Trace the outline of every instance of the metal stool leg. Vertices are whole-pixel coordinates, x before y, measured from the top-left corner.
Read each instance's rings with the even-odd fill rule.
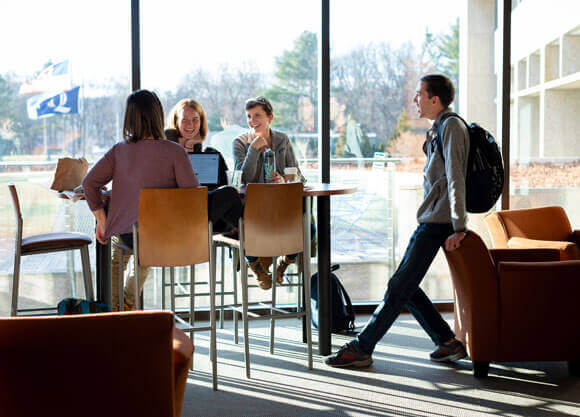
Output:
[[[85,295],[89,301],[94,301],[94,295],[92,279],[90,267],[90,262],[88,249],[88,245],[84,246],[80,249],[81,255],[85,291]]]
[[[164,311],[166,307],[165,287],[165,275],[166,269],[167,268],[163,267],[161,269],[161,306]]]
[[[221,304],[220,311],[220,329],[224,329],[224,311],[225,295],[224,297],[225,289],[225,247],[222,247],[220,253],[221,251],[221,262],[220,267],[221,265],[220,277],[221,301],[220,306]],[[214,256],[214,265],[216,264]],[[215,275],[215,268],[214,270],[214,277]],[[214,251],[215,254],[215,248]]]
[[[239,262],[239,251],[235,248],[233,252],[234,259],[238,260],[232,263],[233,290],[234,305],[237,306],[238,304],[238,293],[237,288],[238,290],[237,275],[237,262]],[[236,310],[232,310],[233,317],[234,323],[234,343],[238,345],[238,313]]]
[[[21,256],[19,246],[15,250],[14,269],[11,290],[11,316],[16,316],[18,311],[18,296],[19,288],[20,268]]]
[[[174,290],[175,278],[175,269],[174,267],[170,267],[170,294],[171,312],[172,310],[175,314],[175,294]]]
[[[209,279],[210,289],[210,315],[211,339],[210,346],[211,352],[210,357],[212,361],[213,389],[217,391],[217,355],[216,314],[215,292],[216,286],[216,279],[215,268],[216,258],[215,260],[216,250],[212,242],[212,224],[210,221],[209,226],[209,231],[208,235],[210,251],[209,273],[210,275]]]
[[[273,316],[277,310],[275,310],[276,304],[276,296],[277,280],[276,273],[277,257],[272,257],[272,263],[273,267],[272,274],[272,297],[270,313],[271,316],[270,321],[270,353],[273,354],[274,352],[274,346],[275,324],[275,320]]]

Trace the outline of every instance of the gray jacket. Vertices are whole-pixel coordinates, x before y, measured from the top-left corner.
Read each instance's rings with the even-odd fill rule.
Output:
[[[469,150],[469,138],[467,129],[464,123],[456,117],[449,117],[444,121],[441,131],[444,159],[438,149],[436,137],[441,118],[444,114],[449,113],[450,109],[446,109],[440,113],[427,133],[424,148],[427,154],[427,160],[424,170],[424,200],[417,211],[417,219],[419,223],[451,223],[455,232],[465,231],[467,220],[465,193],[465,180],[467,169],[467,161]]]
[[[242,181],[244,184],[251,183],[264,183],[263,153],[250,146],[251,138],[249,131],[234,139],[233,144],[234,166],[234,170],[242,170]],[[290,140],[286,134],[271,129],[270,132],[272,143],[272,149],[275,155],[276,170],[280,175],[284,176],[284,168],[289,167],[298,167],[299,178],[301,175]]]

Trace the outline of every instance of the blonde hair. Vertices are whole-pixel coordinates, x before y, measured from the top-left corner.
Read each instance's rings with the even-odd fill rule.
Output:
[[[200,120],[200,128],[199,133],[202,140],[206,140],[205,139],[208,133],[207,118],[202,106],[196,101],[192,99],[187,98],[179,101],[171,110],[167,119],[167,123],[170,128],[176,129],[179,135],[180,135],[178,124],[179,112],[188,107],[194,110],[199,114]]]

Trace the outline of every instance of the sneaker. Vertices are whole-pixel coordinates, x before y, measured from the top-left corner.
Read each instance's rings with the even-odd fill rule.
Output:
[[[272,285],[272,281],[270,275],[269,275],[259,259],[253,262],[249,262],[249,265],[254,274],[259,285],[261,289],[266,290],[270,289]]]
[[[441,362],[456,361],[461,359],[467,356],[465,348],[461,342],[456,340],[448,344],[439,345],[437,349],[430,354],[430,358],[432,361]]]
[[[284,256],[281,260],[276,269],[276,281],[279,285],[283,283],[283,276],[286,270],[290,264],[294,263],[295,259],[291,259],[286,256]]]
[[[347,343],[340,348],[335,354],[325,358],[325,363],[330,366],[335,367],[347,367],[352,366],[361,368],[370,366],[373,362],[371,355],[361,352],[354,347],[351,343]]]

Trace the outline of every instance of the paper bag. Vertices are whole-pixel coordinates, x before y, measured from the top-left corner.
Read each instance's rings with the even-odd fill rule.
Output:
[[[76,159],[74,158],[59,158],[56,169],[53,182],[50,188],[57,191],[71,190],[80,185],[88,170],[89,165],[85,157]]]

